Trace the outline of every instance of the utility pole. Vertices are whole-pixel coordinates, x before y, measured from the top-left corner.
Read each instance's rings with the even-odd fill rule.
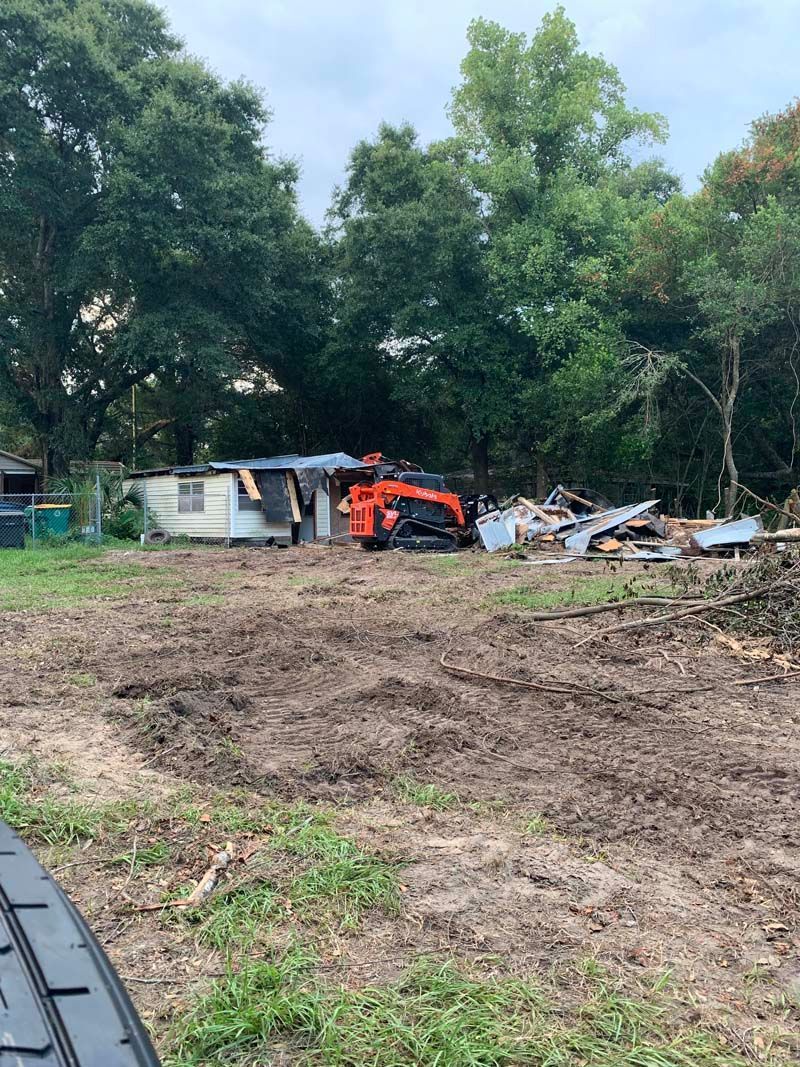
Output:
[[[136,386],[134,383],[131,387],[132,425],[132,468],[135,470],[137,466],[137,429],[136,406]]]

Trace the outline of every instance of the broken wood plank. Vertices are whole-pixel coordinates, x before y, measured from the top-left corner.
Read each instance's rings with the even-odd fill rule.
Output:
[[[752,539],[753,543],[760,543],[764,542],[769,543],[795,543],[800,542],[800,528],[788,528],[773,532],[765,531],[755,534]]]
[[[561,488],[560,491],[560,495],[567,499],[574,501],[582,505],[587,507],[592,511],[599,512],[605,510],[599,505],[594,503],[568,490]]]
[[[302,512],[295,483],[295,478],[293,472],[287,470],[286,475],[286,482],[293,515],[293,521],[297,523],[302,522]]]
[[[597,549],[602,552],[610,552],[622,549],[623,545],[620,541],[615,538],[608,538],[610,539],[596,545]]]
[[[250,470],[246,469],[239,469],[238,475],[244,485],[250,500],[261,502],[262,496],[257,486]]]

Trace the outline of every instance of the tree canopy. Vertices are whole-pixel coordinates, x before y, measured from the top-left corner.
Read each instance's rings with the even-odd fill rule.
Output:
[[[268,151],[269,114],[259,93],[243,82],[226,83],[184,51],[161,11],[147,0],[6,0],[0,11],[0,445],[42,457],[46,474],[64,473],[71,460],[102,456],[141,465],[297,450],[397,451],[484,488],[511,469],[518,489],[565,477],[607,489],[655,483],[669,504],[701,513],[709,506],[733,512],[745,487],[777,496],[796,484],[800,395],[800,103],[756,120],[745,143],[710,162],[699,190],[689,196],[651,150],[667,136],[666,120],[632,105],[618,69],[582,48],[564,8],[555,8],[529,36],[480,18],[469,24],[461,77],[450,102],[451,137],[425,145],[411,124],[383,124],[355,145],[321,233],[304,221],[297,204],[297,167]]]
[[[176,454],[190,455],[197,430],[244,360],[265,362],[270,352],[284,353],[288,343],[284,287],[291,282],[288,261],[297,257],[294,229],[303,226],[296,215],[294,166],[270,161],[260,141],[267,114],[257,93],[243,83],[223,84],[198,61],[185,56],[158,9],[142,0],[8,0],[0,11],[0,313],[2,336],[0,379],[41,446],[46,471],[61,472],[70,456],[92,455],[107,428],[109,409],[137,383],[152,379],[161,383],[165,411],[172,420]]]

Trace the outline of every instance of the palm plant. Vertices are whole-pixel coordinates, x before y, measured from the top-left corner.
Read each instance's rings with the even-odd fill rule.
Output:
[[[81,529],[89,526],[94,522],[98,489],[103,524],[108,533],[124,537],[135,537],[140,523],[138,512],[143,508],[143,497],[140,487],[134,484],[126,486],[121,476],[111,471],[100,470],[95,473],[70,474],[50,480],[49,487],[52,494],[69,496],[73,511],[73,520]]]

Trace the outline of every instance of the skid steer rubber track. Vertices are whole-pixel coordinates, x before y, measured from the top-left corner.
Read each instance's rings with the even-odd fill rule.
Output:
[[[80,914],[51,876],[47,874],[15,832],[0,821],[0,1067],[159,1067],[158,1059],[122,983]]]

